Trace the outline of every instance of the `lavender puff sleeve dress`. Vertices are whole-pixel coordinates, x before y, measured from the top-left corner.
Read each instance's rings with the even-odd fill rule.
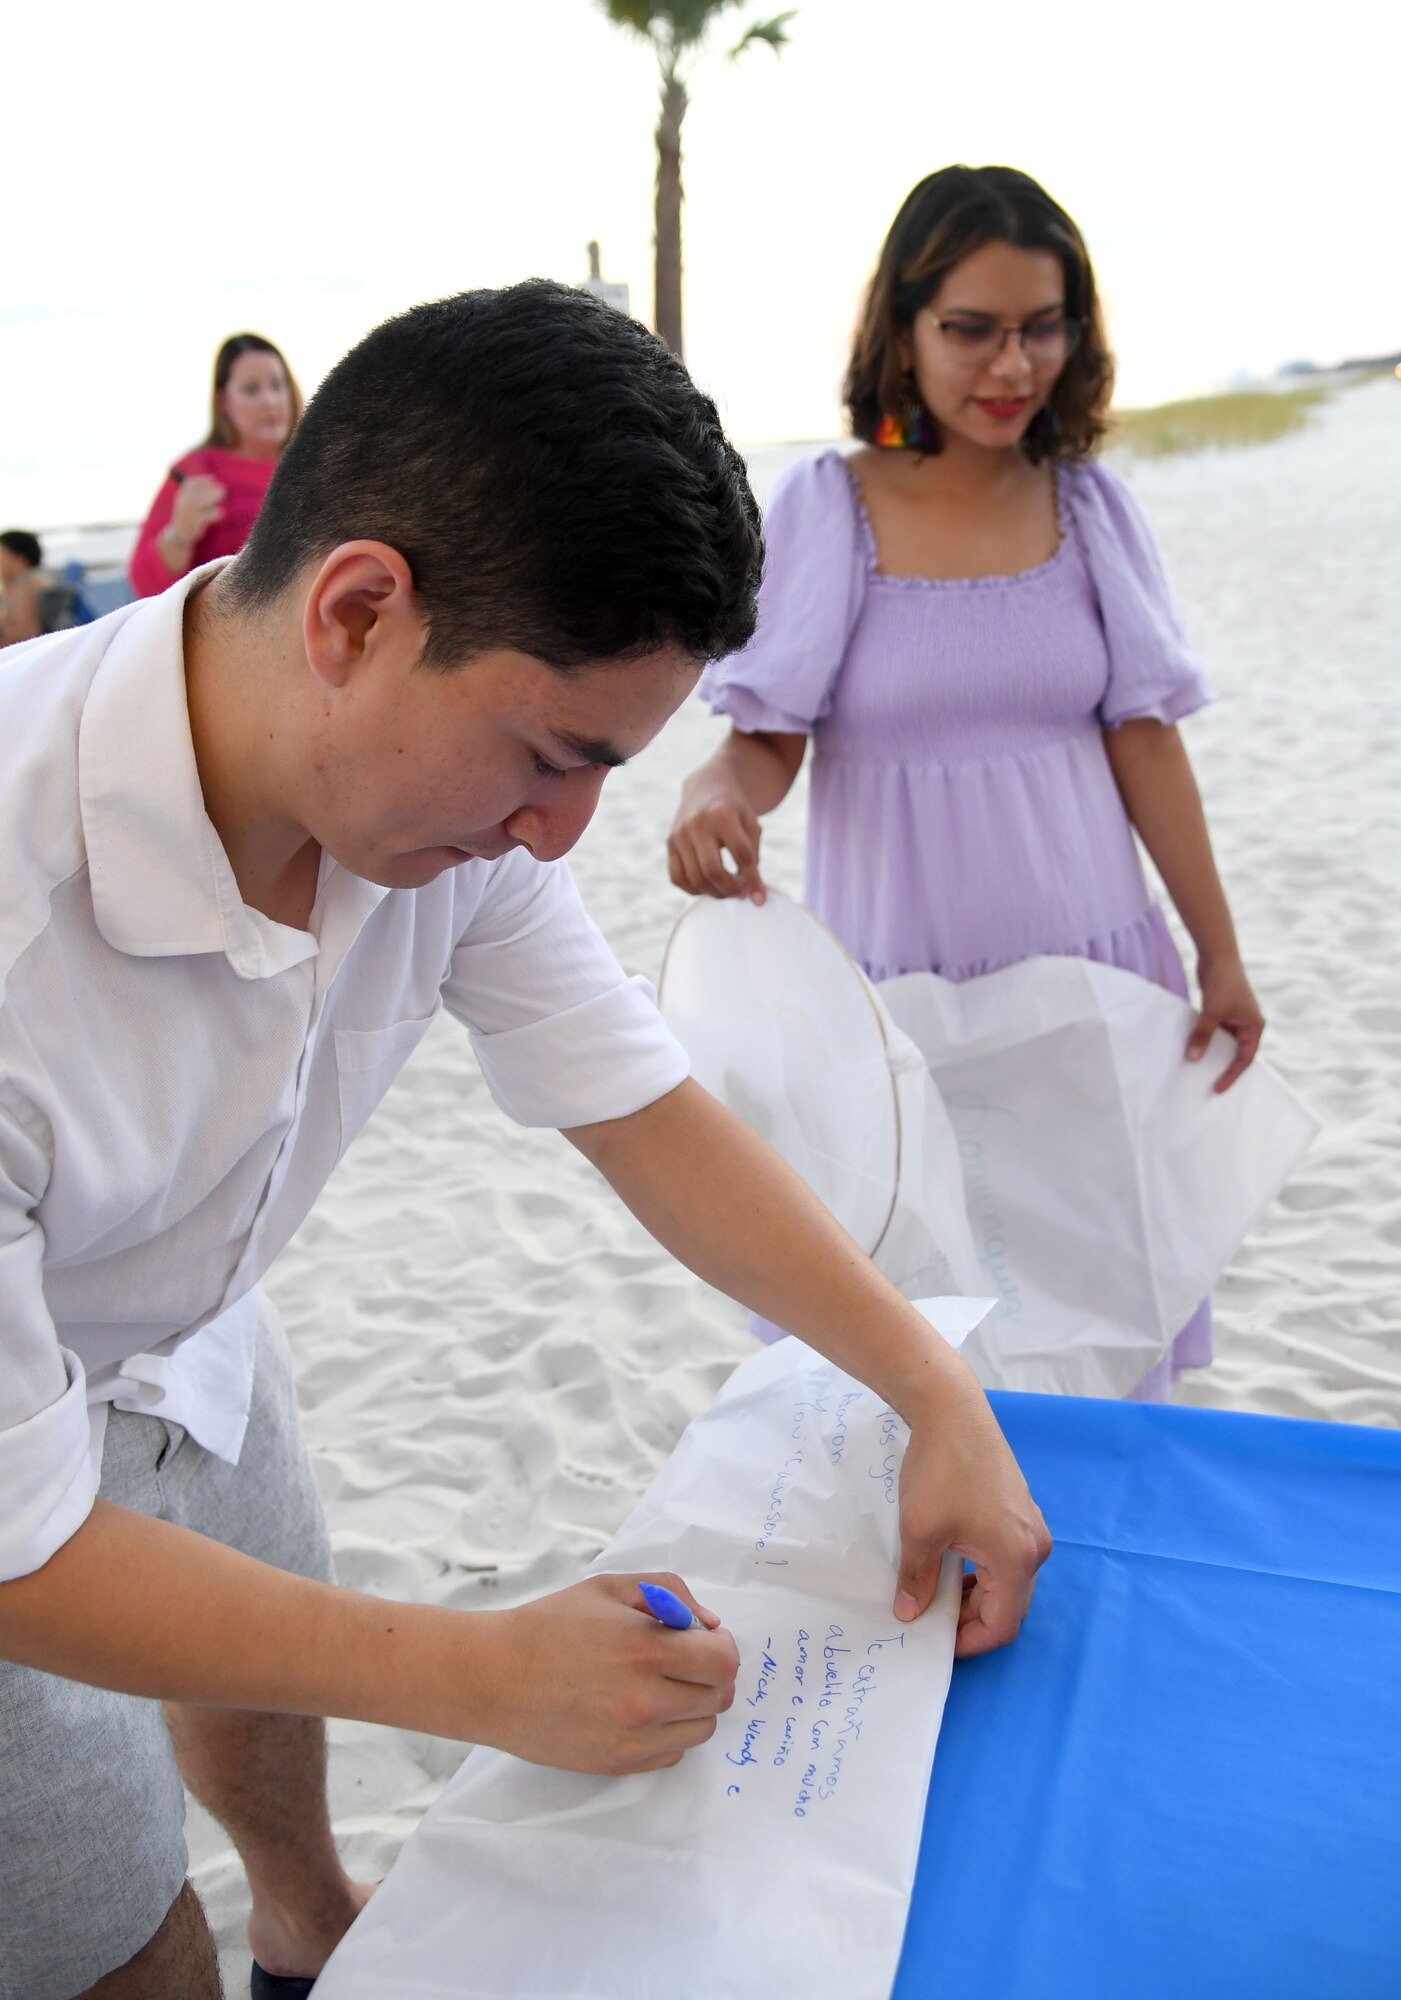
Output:
[[[1105,748],[1103,731],[1140,716],[1175,723],[1212,699],[1201,662],[1188,648],[1151,536],[1125,484],[1094,462],[1058,470],[1059,545],[1047,563],[1015,575],[951,580],[883,576],[857,485],[841,454],[831,450],[792,469],[775,491],[766,522],[768,557],[755,637],[744,651],[707,669],[701,692],[741,730],[801,733],[813,738],[805,897],[874,980],[923,969],[958,981],[1040,954],[1083,956],[1134,971],[1185,997],[1187,980],[1161,912],[1152,900]],[[1163,1397],[1176,1373],[1211,1359],[1210,1307],[1203,1305],[1137,1394]]]

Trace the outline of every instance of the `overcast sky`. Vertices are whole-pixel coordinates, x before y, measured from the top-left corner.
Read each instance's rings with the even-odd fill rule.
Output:
[[[590,236],[603,242],[605,275],[629,281],[638,314],[649,318],[655,71],[646,50],[609,24],[594,0],[277,0],[210,8],[195,0],[82,1],[8,26],[0,146],[10,210],[0,316],[0,526],[140,514],[165,465],[203,432],[212,352],[226,332],[252,327],[281,344],[308,389],[366,328],[414,300],[536,273],[577,281]],[[1395,7],[1339,0],[1297,33],[1292,12],[1230,0],[1149,8],[1099,0],[804,0],[781,59],[756,47],[736,66],[715,58],[697,71],[686,129],[687,359],[741,441],[833,435],[838,426],[838,384],[856,303],[894,209],[917,177],[952,160],[1009,162],[1038,176],[1083,227],[1106,295],[1124,403],[1164,400],[1304,356],[1324,361],[1401,346],[1401,176],[1395,140],[1400,35]],[[724,43],[780,0],[724,16]]]

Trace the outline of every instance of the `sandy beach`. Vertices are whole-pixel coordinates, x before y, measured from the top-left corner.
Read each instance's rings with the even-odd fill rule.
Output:
[[[1182,1402],[1370,1424],[1401,1424],[1401,996],[1401,823],[1396,466],[1401,460],[1401,384],[1385,379],[1341,390],[1301,433],[1251,450],[1123,464],[1155,528],[1194,643],[1208,660],[1221,700],[1186,726],[1247,964],[1270,1021],[1264,1050],[1325,1123],[1312,1153],[1255,1228],[1218,1289],[1217,1362],[1179,1385]],[[680,1434],[750,1347],[740,1311],[671,1262],[557,1134],[520,1131],[494,1108],[456,1024],[440,1017],[270,1277],[296,1356],[301,1400],[343,1584],[468,1609],[511,1604],[572,1581],[604,1545]],[[666,879],[662,843],[682,776],[706,751],[720,725],[692,701],[639,764],[615,775],[574,863],[585,898],[625,964],[654,977],[682,899]],[[331,1788],[335,1826],[353,1873],[381,1875],[465,1748],[402,1732],[333,1722]],[[228,1991],[247,1991],[244,1879],[221,1831],[191,1807],[192,1874],[216,1928]],[[799,892],[805,803],[799,791],[768,825],[768,877]],[[761,493],[793,452],[777,448],[754,456]]]

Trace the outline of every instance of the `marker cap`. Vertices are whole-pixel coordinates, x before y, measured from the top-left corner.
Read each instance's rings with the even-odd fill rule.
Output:
[[[643,1581],[638,1587],[653,1615],[662,1623],[672,1629],[684,1630],[697,1626],[705,1629],[686,1604],[674,1593],[665,1587]]]

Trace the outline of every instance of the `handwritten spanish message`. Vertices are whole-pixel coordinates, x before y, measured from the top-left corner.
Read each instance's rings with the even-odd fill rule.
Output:
[[[456,1993],[472,2000],[675,2000],[679,1991],[713,2000],[770,2000],[787,1993],[888,2000],[898,1961],[931,1768],[952,1665],[961,1565],[946,1557],[934,1606],[911,1626],[894,1619],[905,1422],[872,1391],[790,1338],[741,1365],[708,1413],[695,1421],[596,1567],[632,1573],[678,1572],[733,1633],[742,1659],[734,1702],[710,1739],[669,1770],[609,1780],[546,1769],[482,1748],[471,1753],[318,1983],[318,2000],[429,2000]],[[669,1634],[680,1656],[693,1635]]]
[[[741,1740],[724,1751],[725,1761],[737,1773],[748,1772],[762,1780],[768,1771],[790,1771],[794,1818],[804,1819],[815,1806],[835,1798],[848,1760],[861,1740],[866,1707],[882,1680],[878,1655],[891,1647],[904,1649],[905,1633],[866,1643],[864,1660],[854,1662],[846,1628],[830,1622],[817,1636],[800,1626],[789,1642],[785,1664],[781,1668],[771,1635],[764,1643],[757,1680],[738,1717]],[[729,1799],[744,1796],[738,1776],[725,1787]],[[761,1705],[772,1700],[772,1707],[761,1713]]]
[[[911,1635],[888,1611],[873,1634],[870,1608],[857,1616],[773,1620],[741,1673],[734,1707],[721,1727],[726,1799],[753,1799],[759,1786],[786,1803],[798,1821],[831,1806],[855,1762],[868,1721],[898,1675],[898,1661]],[[771,1481],[753,1543],[753,1564],[758,1569],[796,1572],[764,1593],[777,1609],[788,1609],[790,1594],[802,1588],[805,1569],[828,1558],[811,1517],[814,1498],[830,1520],[844,1503],[858,1515],[874,1515],[872,1542],[888,1554],[891,1595],[899,1535],[880,1510],[898,1514],[898,1476],[908,1430],[897,1414],[867,1390],[830,1371],[831,1384],[811,1383],[819,1393],[800,1397],[785,1413],[784,1456]]]

